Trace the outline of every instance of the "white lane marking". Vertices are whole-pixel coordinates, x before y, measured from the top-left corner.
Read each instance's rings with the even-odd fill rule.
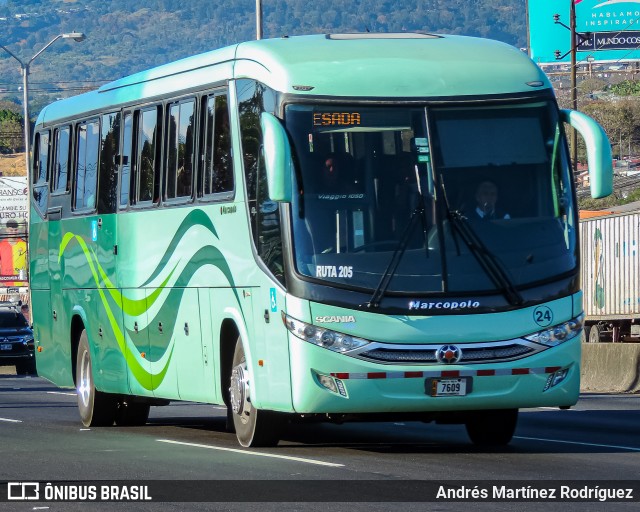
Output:
[[[23,421],[21,420],[12,419],[4,418],[0,418],[0,421],[16,423],[20,423]]]
[[[157,441],[165,443],[208,449],[232,452],[247,455],[251,455],[275,458],[325,466],[336,467],[344,467],[344,464],[331,463],[317,460],[281,455],[253,451],[247,450],[222,447],[192,443],[182,442],[165,439],[157,439]]]
[[[590,443],[571,441],[549,439],[517,436],[514,436],[515,439],[529,440],[538,441],[569,444],[587,446],[603,448],[610,448],[626,450],[632,451],[636,451],[640,452],[640,448],[624,446]]]
[[[60,392],[50,391],[45,393],[49,394],[60,395],[73,396],[77,396],[77,393]]]

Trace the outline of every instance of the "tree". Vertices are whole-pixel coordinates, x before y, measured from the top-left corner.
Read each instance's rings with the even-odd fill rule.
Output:
[[[0,110],[0,152],[15,152],[24,147],[23,126],[22,118],[20,115],[8,110]]]
[[[640,82],[633,80],[626,80],[611,86],[611,91],[616,94],[620,96],[635,96],[640,95]]]
[[[622,155],[633,153],[633,148],[634,144],[638,139],[638,133],[640,130],[640,102],[633,99],[615,101],[597,101],[591,102],[585,105],[582,110],[588,115],[592,116],[603,127],[611,142],[614,155],[621,159]]]
[[[589,78],[584,80],[577,86],[580,93],[583,94],[591,94],[597,91],[601,91],[605,90],[608,85],[608,82],[602,79],[598,78]]]

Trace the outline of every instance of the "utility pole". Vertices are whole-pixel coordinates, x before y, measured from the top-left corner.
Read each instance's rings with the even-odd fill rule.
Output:
[[[4,50],[8,54],[20,64],[23,83],[22,87],[23,93],[24,138],[25,152],[26,174],[28,181],[30,174],[30,126],[28,100],[28,79],[30,72],[30,66],[35,59],[54,43],[60,39],[71,39],[77,42],[81,42],[85,39],[85,35],[80,32],[72,32],[59,34],[50,41],[32,57],[28,60],[24,61],[3,45],[0,45],[0,49]]]
[[[559,50],[555,50],[556,59],[560,60],[570,54],[570,67],[571,89],[570,93],[571,101],[571,108],[577,111],[578,107],[577,94],[577,47],[589,39],[581,34],[579,36],[576,31],[576,15],[575,0],[569,0],[570,4],[570,27],[560,21],[560,14],[553,14],[554,23],[559,24],[566,28],[570,31],[570,50],[562,55]],[[571,157],[573,164],[573,169],[574,175],[577,174],[577,131],[571,128]]]
[[[261,40],[263,35],[262,30],[262,0],[256,0],[256,38],[257,40]]]
[[[576,35],[576,13],[574,0],[569,0],[571,5],[570,16],[571,50],[571,105],[573,110],[577,111],[578,107],[577,94],[577,47],[578,43]],[[577,175],[577,153],[577,131],[572,128],[571,133],[571,149],[573,166],[574,180]]]

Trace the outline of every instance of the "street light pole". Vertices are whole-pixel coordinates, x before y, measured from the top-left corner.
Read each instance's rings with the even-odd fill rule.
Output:
[[[570,12],[571,53],[571,98],[572,108],[574,111],[578,111],[577,88],[577,44],[578,44],[576,36],[576,9],[574,0],[570,0],[571,5]],[[574,180],[577,175],[577,168],[578,164],[577,159],[578,152],[577,143],[577,132],[575,128],[572,128],[571,133],[571,148],[573,164]]]
[[[263,35],[262,26],[262,0],[256,0],[256,39],[261,41]]]
[[[85,39],[85,35],[80,32],[72,32],[58,35],[54,38],[35,54],[29,60],[25,62],[4,46],[0,45],[1,48],[17,61],[18,61],[21,67],[21,71],[23,82],[23,105],[24,127],[24,136],[26,171],[27,179],[30,180],[30,126],[28,100],[28,78],[31,63],[51,45],[61,38],[66,39],[72,39],[77,42],[81,42]]]

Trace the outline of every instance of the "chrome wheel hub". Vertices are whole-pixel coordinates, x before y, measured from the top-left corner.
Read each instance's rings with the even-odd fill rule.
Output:
[[[230,388],[230,396],[231,406],[234,414],[239,415],[244,418],[245,415],[249,416],[250,411],[249,388],[249,384],[246,371],[243,365],[238,365],[232,369]]]
[[[91,365],[89,355],[86,351],[82,357],[80,371],[80,377],[77,383],[77,394],[82,403],[85,407],[89,407],[89,401],[91,385]]]

